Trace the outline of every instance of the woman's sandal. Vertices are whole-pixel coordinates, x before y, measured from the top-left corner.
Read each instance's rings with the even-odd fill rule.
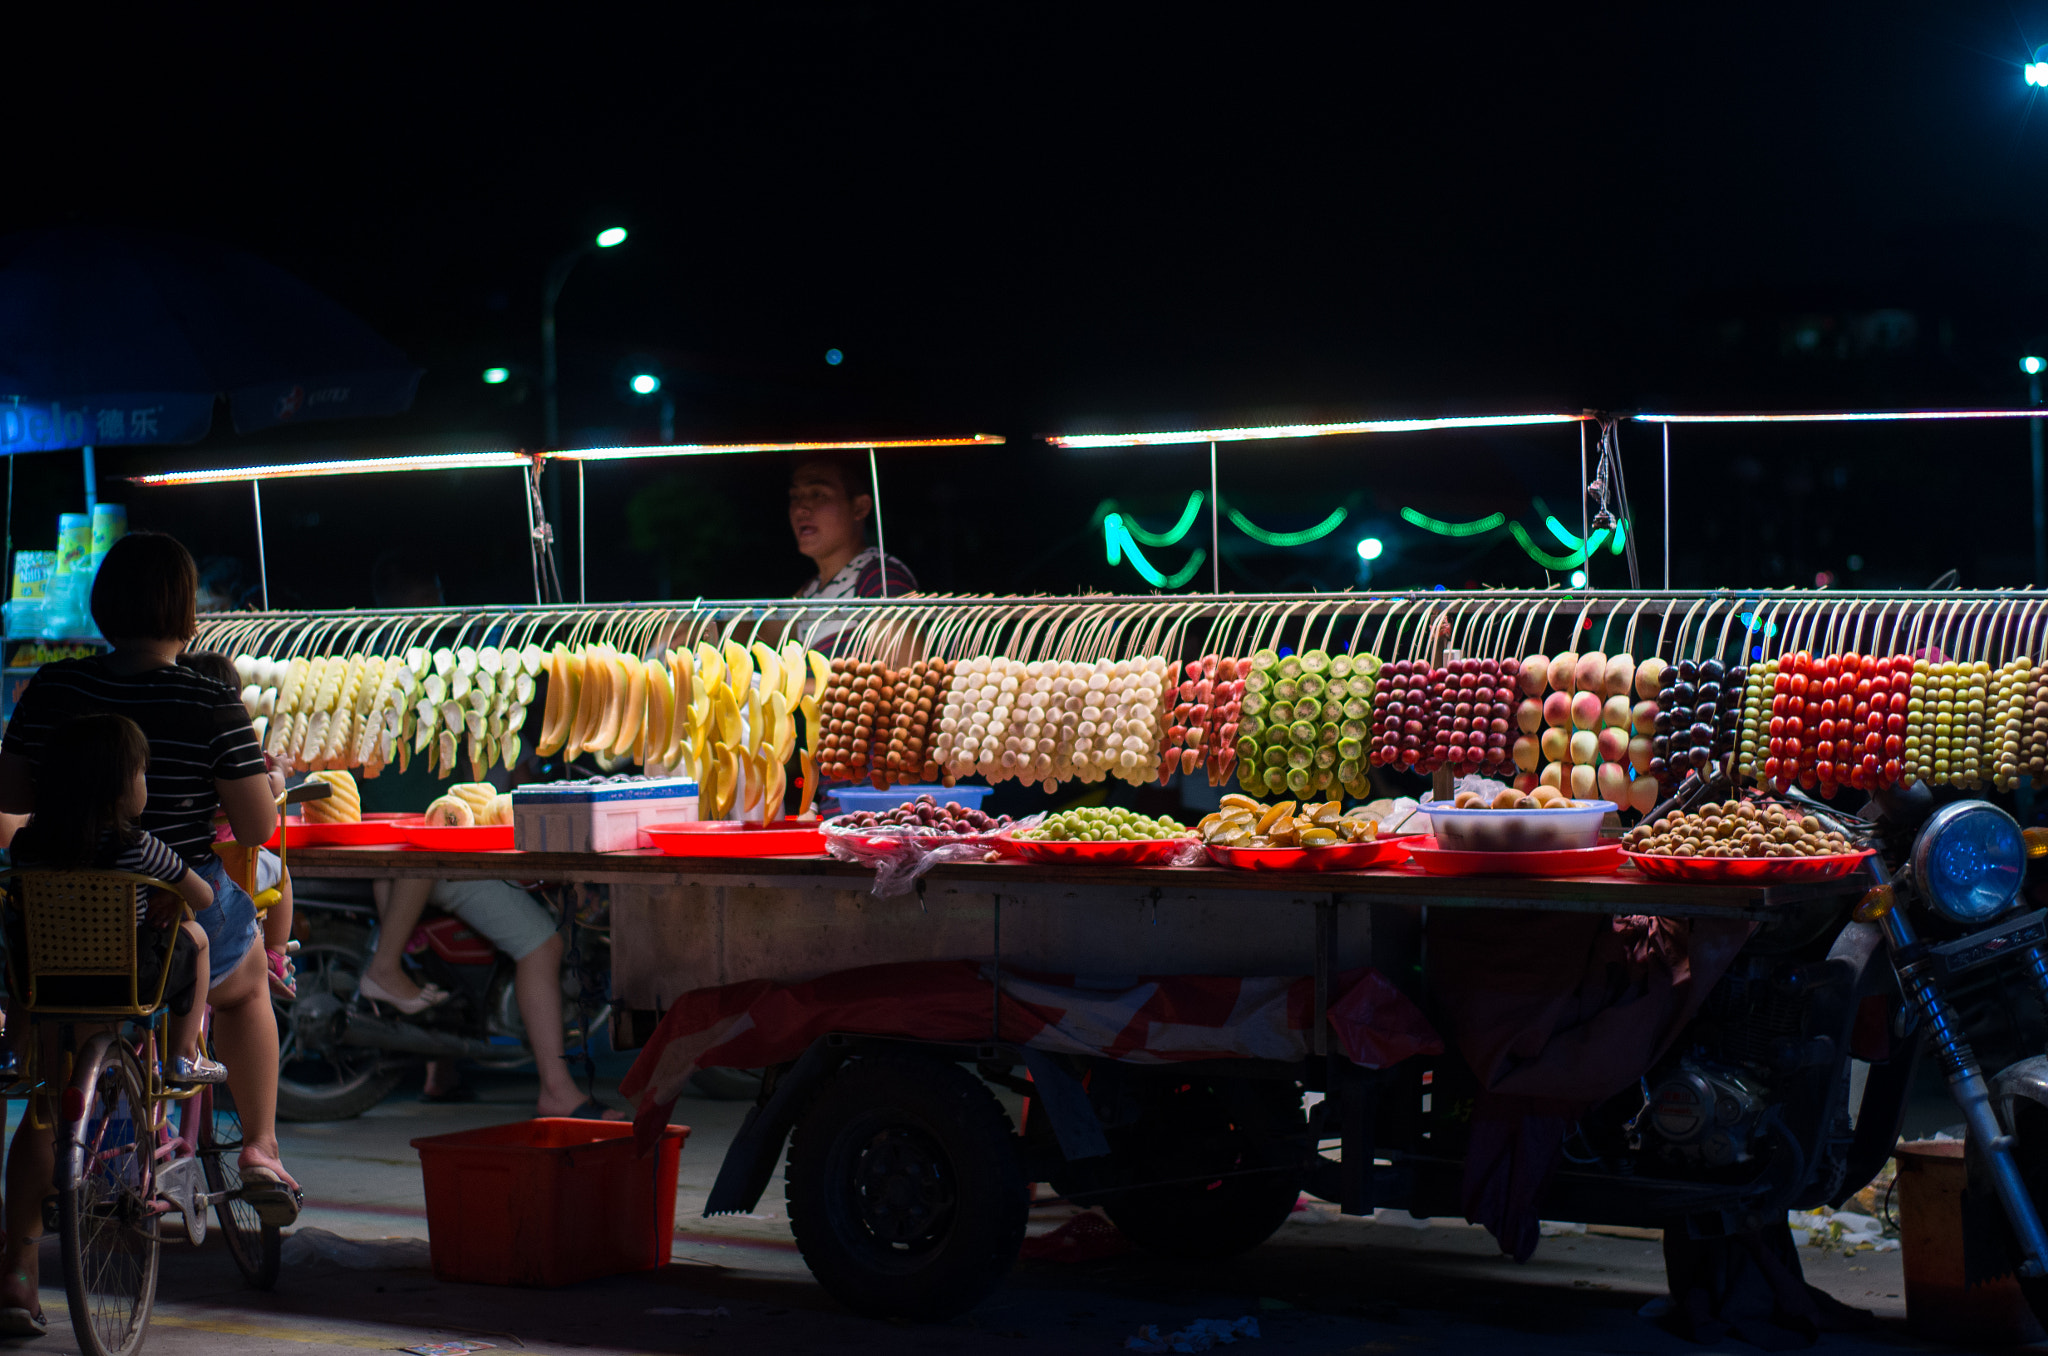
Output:
[[[242,1199],[254,1209],[263,1223],[281,1228],[290,1226],[296,1222],[304,1201],[302,1191],[285,1181],[272,1169],[258,1165],[240,1169],[243,1190]]]
[[[402,1014],[410,1016],[448,1001],[451,995],[432,982],[422,986],[417,996],[408,1000],[399,998],[379,984],[367,973],[358,979],[357,993],[360,997],[392,1007]]]
[[[21,1307],[0,1308],[0,1339],[15,1338],[38,1338],[47,1335],[47,1321],[40,1313]]]

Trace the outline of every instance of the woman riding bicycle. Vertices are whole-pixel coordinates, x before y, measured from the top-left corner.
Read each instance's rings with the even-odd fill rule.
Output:
[[[160,839],[212,888],[217,903],[199,916],[209,938],[213,1035],[244,1130],[239,1165],[249,1201],[271,1218],[296,1214],[298,1185],[283,1168],[275,1135],[278,1035],[253,903],[212,854],[213,815],[223,808],[239,842],[260,845],[274,832],[282,777],[267,768],[248,716],[235,694],[175,663],[196,628],[197,570],[183,545],[162,533],[134,533],[118,541],[107,555],[91,590],[92,615],[113,648],[105,655],[44,666],[25,688],[0,746],[0,814],[28,814],[36,809],[36,771],[53,731],[73,716],[114,710],[137,723],[149,741],[148,800],[136,826]],[[49,1132],[18,1131],[7,1162],[5,1264],[0,1280],[0,1308],[37,1312],[37,1241],[42,1233],[42,1202],[52,1189],[52,1147]]]

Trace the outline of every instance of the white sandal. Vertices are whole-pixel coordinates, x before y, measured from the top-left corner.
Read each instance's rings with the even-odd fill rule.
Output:
[[[409,1000],[396,997],[366,974],[359,978],[357,991],[359,996],[394,1008],[403,1015],[410,1016],[448,1001],[452,995],[431,982],[422,986],[417,996]]]

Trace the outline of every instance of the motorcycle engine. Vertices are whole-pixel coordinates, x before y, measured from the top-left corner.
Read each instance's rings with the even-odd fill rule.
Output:
[[[1753,1133],[1766,1105],[1761,1089],[1737,1071],[1687,1057],[1650,1088],[1640,1126],[1656,1138],[1662,1155],[1688,1164],[1723,1167],[1748,1161]]]

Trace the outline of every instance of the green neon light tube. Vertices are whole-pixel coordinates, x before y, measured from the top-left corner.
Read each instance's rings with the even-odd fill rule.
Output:
[[[1505,513],[1497,512],[1477,520],[1459,523],[1448,522],[1432,518],[1411,507],[1404,507],[1399,510],[1400,516],[1410,524],[1439,535],[1459,538],[1482,534],[1497,529],[1507,522]]]
[[[1163,533],[1153,533],[1140,528],[1133,519],[1127,516],[1122,518],[1124,530],[1139,543],[1155,547],[1175,545],[1185,537],[1196,521],[1205,498],[1205,492],[1198,490],[1191,493],[1182,513],[1175,526]]]
[[[1337,529],[1348,516],[1348,510],[1343,507],[1336,508],[1329,516],[1316,526],[1297,532],[1270,532],[1255,525],[1234,508],[1226,506],[1224,511],[1233,525],[1250,538],[1267,545],[1286,547],[1305,544],[1321,539]]]
[[[1586,555],[1581,549],[1568,556],[1553,556],[1538,547],[1520,523],[1510,520],[1507,526],[1517,542],[1534,561],[1548,569],[1558,571],[1573,569],[1584,561]]]
[[[1554,515],[1547,515],[1545,519],[1546,526],[1557,539],[1569,549],[1577,550],[1582,547],[1582,539],[1568,531]]]

